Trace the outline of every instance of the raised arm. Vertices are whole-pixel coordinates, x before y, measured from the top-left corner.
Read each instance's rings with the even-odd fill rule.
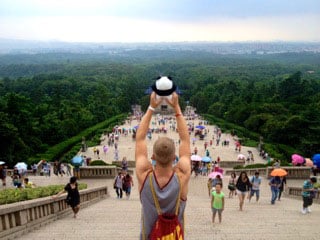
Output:
[[[136,171],[138,182],[139,188],[140,190],[141,185],[143,182],[148,172],[152,169],[152,165],[148,159],[148,155],[146,139],[147,134],[154,109],[160,104],[160,103],[161,102],[156,100],[156,94],[153,92],[150,97],[150,104],[145,114],[142,118],[137,131],[136,136],[135,158],[136,162]]]
[[[182,112],[179,104],[178,95],[175,93],[172,94],[172,99],[167,101],[173,108],[175,112],[176,116],[177,126],[178,131],[180,140],[179,153],[179,161],[177,165],[176,164],[176,169],[186,176],[190,176],[191,172],[191,167],[190,158],[191,154],[190,145],[190,138],[186,122],[182,114]]]

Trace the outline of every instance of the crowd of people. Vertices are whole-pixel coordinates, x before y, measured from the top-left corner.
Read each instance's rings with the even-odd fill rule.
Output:
[[[228,180],[228,185],[229,195],[228,193],[229,198],[233,198],[233,196],[238,196],[239,202],[239,210],[242,211],[244,210],[244,203],[247,198],[249,203],[255,195],[255,201],[259,203],[260,195],[260,188],[262,180],[258,171],[255,172],[254,176],[249,177],[245,171],[242,171],[238,178],[235,172],[231,173],[231,175]],[[217,212],[219,216],[219,222],[221,222],[222,217],[221,215],[224,208],[224,202],[223,183],[220,175],[218,175],[214,178],[208,180],[209,197],[211,197],[212,213],[212,222],[215,223],[215,216]],[[303,206],[301,211],[303,215],[311,212],[310,206],[312,205],[313,201],[317,194],[318,190],[315,184],[317,181],[317,177],[312,177],[305,181],[302,186],[302,192]],[[285,176],[274,176],[267,180],[270,187],[270,201],[271,205],[275,205],[276,201],[281,201],[281,197],[287,183],[287,180]]]

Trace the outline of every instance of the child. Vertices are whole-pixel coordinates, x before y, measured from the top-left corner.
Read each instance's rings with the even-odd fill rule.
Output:
[[[31,181],[30,182],[28,178],[25,178],[24,181],[24,187],[27,188],[35,188],[36,187],[35,184],[34,185]]]
[[[222,212],[224,209],[224,193],[220,190],[222,189],[222,185],[221,183],[217,183],[215,187],[215,191],[212,192],[212,198],[211,202],[212,212],[213,213],[212,218],[212,223],[216,222],[215,221],[215,216],[218,211],[219,223],[221,223],[222,219]]]

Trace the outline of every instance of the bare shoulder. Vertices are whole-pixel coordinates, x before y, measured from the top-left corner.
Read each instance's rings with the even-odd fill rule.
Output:
[[[179,172],[181,172],[181,174],[186,175],[190,175],[191,173],[191,164],[190,157],[186,156],[182,156],[175,167],[175,169]]]
[[[136,174],[139,186],[142,185],[148,173],[153,170],[152,164],[148,161],[146,157],[142,156],[141,156],[136,159]]]
[[[174,169],[175,172],[179,178],[182,186],[187,185],[190,179],[191,173],[192,172],[187,172],[183,171],[180,167],[179,169],[179,166],[176,166]]]

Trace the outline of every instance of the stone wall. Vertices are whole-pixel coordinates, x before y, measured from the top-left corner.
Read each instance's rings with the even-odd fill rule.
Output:
[[[131,168],[135,168],[135,164],[136,162],[132,160],[128,160],[127,163],[128,163],[128,167]],[[112,165],[114,165],[118,167],[122,167],[122,161],[112,161]]]
[[[245,161],[220,161],[219,166],[222,168],[234,168],[235,166],[239,166],[239,165],[243,166],[245,163]]]
[[[242,171],[248,172],[247,173],[248,176],[252,176],[254,175],[256,171],[258,171],[260,176],[266,176],[267,170],[266,168],[256,168],[252,169],[239,169],[231,170],[227,170],[225,174],[230,176],[232,172],[235,172],[238,177]]]
[[[302,204],[302,187],[288,187],[286,190],[285,195],[288,197],[297,198],[295,199],[300,199],[301,201],[301,206]],[[313,200],[314,203],[320,204],[320,192],[318,191],[315,198]]]
[[[309,179],[310,177],[311,171],[310,167],[280,167],[284,169],[288,172],[288,175],[285,177],[288,179]],[[262,168],[244,169],[228,170],[226,171],[226,175],[231,175],[232,172],[235,172],[238,177],[242,171],[246,171],[249,176],[253,176],[256,171],[258,171],[260,175],[260,176],[264,176],[268,178],[270,178],[270,174],[274,168],[272,167],[268,167],[266,168]]]
[[[285,177],[288,179],[309,179],[310,177],[311,172],[311,168],[309,167],[300,167],[302,166],[296,167],[291,167],[283,166],[285,167],[281,167],[281,168],[286,170],[288,173],[289,174]],[[267,176],[270,177],[270,174],[274,168],[272,167],[268,167],[267,170]]]
[[[53,199],[50,197],[41,198],[37,199],[10,204],[0,206],[0,239],[5,240],[13,239],[26,233],[49,223],[65,215],[70,214],[72,210],[65,202],[66,194],[65,194]],[[95,202],[100,200],[108,195],[108,190],[106,186],[105,187],[101,187],[90,189],[80,190],[81,208],[85,207]]]
[[[87,178],[104,178],[111,179],[115,178],[118,174],[118,173],[122,169],[116,166],[88,166],[86,167],[80,167],[80,179]],[[127,172],[132,175],[133,175],[133,171],[132,170],[128,170]],[[76,171],[75,168],[74,171]],[[76,175],[76,173],[73,174]]]

